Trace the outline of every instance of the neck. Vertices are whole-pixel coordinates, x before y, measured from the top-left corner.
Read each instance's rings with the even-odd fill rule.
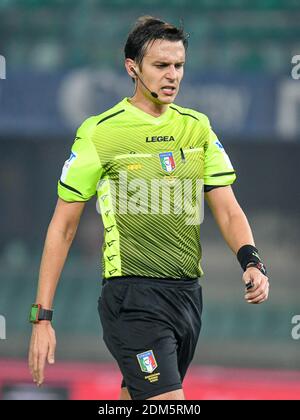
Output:
[[[148,93],[149,97],[145,97],[143,94],[139,94],[137,91],[134,96],[129,99],[130,103],[145,112],[155,117],[158,117],[164,113],[168,108],[168,104],[163,104],[159,103],[156,99],[151,96],[150,92]]]

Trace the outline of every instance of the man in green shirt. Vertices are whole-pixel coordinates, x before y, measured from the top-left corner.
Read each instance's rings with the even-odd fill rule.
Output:
[[[135,83],[135,92],[132,98],[126,98],[102,114],[88,118],[78,129],[69,159],[65,163],[58,185],[58,203],[48,230],[41,266],[36,303],[32,311],[33,330],[29,354],[29,362],[34,380],[38,385],[43,382],[45,362],[54,363],[55,335],[51,323],[51,309],[56,287],[86,201],[96,194],[104,225],[103,266],[103,287],[99,303],[99,311],[106,345],[118,363],[123,376],[120,399],[184,399],[182,382],[194,354],[201,326],[202,297],[199,279],[202,275],[200,238],[201,188],[227,243],[237,257],[244,271],[245,298],[248,303],[261,303],[267,299],[269,285],[264,266],[260,260],[247,219],[237,202],[231,188],[236,176],[228,156],[210,125],[208,118],[199,112],[173,104],[183,76],[187,38],[182,30],[152,17],[141,17],[130,33],[125,46],[125,68]]]

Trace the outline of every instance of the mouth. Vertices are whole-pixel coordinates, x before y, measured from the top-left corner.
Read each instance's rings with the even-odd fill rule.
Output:
[[[164,94],[168,96],[172,96],[176,91],[176,87],[171,85],[168,85],[161,88],[161,89]]]

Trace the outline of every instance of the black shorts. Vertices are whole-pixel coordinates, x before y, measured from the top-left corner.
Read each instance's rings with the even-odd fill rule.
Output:
[[[103,330],[103,338],[106,345],[118,364],[123,376],[122,386],[127,387],[132,399],[146,399],[163,393],[182,388],[182,382],[194,354],[201,327],[202,297],[202,291],[198,279],[154,279],[142,277],[119,277],[104,282],[98,308]]]

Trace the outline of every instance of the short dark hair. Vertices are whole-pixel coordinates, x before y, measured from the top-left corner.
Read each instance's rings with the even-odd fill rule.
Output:
[[[129,58],[135,60],[138,65],[142,63],[146,50],[150,43],[158,39],[162,39],[176,42],[181,40],[186,50],[188,46],[188,34],[185,33],[182,27],[178,28],[175,26],[158,19],[151,16],[142,16],[136,21],[135,25],[129,35],[124,48],[125,58]]]

